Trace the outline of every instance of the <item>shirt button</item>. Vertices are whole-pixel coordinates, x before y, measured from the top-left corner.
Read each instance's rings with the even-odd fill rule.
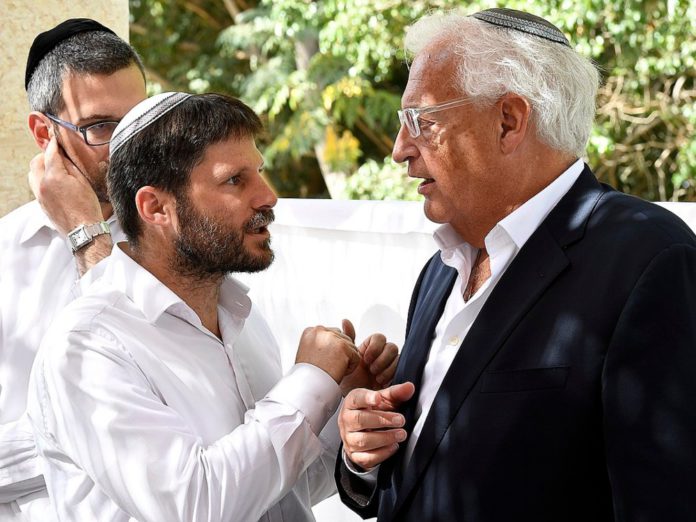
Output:
[[[448,341],[448,345],[452,346],[456,346],[460,344],[460,338],[457,336],[452,336]]]

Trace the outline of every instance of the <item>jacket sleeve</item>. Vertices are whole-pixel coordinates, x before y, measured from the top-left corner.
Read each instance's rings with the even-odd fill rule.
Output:
[[[674,245],[659,253],[645,269],[629,297],[618,322],[607,352],[602,378],[606,455],[616,522],[640,520],[646,522],[694,519],[694,471],[696,467],[696,247],[689,245]]]
[[[349,508],[364,519],[375,517],[377,516],[379,504],[379,490],[376,484],[363,480],[360,476],[350,471],[346,466],[341,457],[342,451],[342,445],[336,460],[335,478],[340,498],[343,503]]]

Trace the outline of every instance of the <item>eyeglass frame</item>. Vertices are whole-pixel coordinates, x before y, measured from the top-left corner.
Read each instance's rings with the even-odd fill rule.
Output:
[[[107,141],[94,144],[89,142],[87,138],[87,131],[92,127],[108,123],[112,123],[118,125],[119,121],[113,120],[108,120],[100,121],[84,126],[78,126],[57,117],[49,113],[44,113],[45,116],[55,123],[59,125],[79,133],[82,135],[85,142],[88,146],[100,146],[110,144],[111,138]]]
[[[401,125],[406,127],[411,137],[416,138],[420,136],[422,132],[420,126],[419,117],[423,114],[427,114],[461,106],[474,102],[472,99],[467,97],[447,101],[433,105],[419,108],[407,108],[396,111]],[[410,127],[408,117],[415,124],[415,134]]]

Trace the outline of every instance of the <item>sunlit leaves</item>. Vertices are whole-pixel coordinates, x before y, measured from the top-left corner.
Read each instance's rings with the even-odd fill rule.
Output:
[[[229,0],[241,10],[234,16],[225,9],[225,2],[210,0],[131,0],[131,39],[150,69],[151,92],[171,89],[226,92],[242,98],[263,116],[269,133],[263,146],[273,184],[284,195],[325,195],[319,167],[342,171],[347,178],[346,191],[353,197],[415,197],[414,189],[405,189],[403,168],[386,161],[399,125],[396,116],[407,75],[402,42],[405,27],[431,9],[462,8],[469,12],[500,5],[496,0],[431,0]],[[579,52],[593,59],[602,70],[605,82],[598,99],[598,116],[588,149],[588,161],[602,179],[626,191],[652,199],[696,200],[696,31],[696,0],[508,0],[504,5],[541,15],[559,26]]]

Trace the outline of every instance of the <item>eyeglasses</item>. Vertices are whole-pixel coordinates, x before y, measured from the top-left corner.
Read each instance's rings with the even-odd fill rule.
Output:
[[[111,137],[119,122],[117,121],[102,121],[85,126],[80,127],[56,117],[48,113],[44,113],[48,118],[59,125],[77,132],[81,133],[87,145],[93,146],[106,145],[111,141]]]
[[[417,138],[421,133],[419,122],[419,117],[423,114],[427,114],[465,105],[474,101],[470,98],[461,98],[426,107],[418,108],[408,108],[397,111],[401,126],[405,125],[409,133],[412,138]]]

